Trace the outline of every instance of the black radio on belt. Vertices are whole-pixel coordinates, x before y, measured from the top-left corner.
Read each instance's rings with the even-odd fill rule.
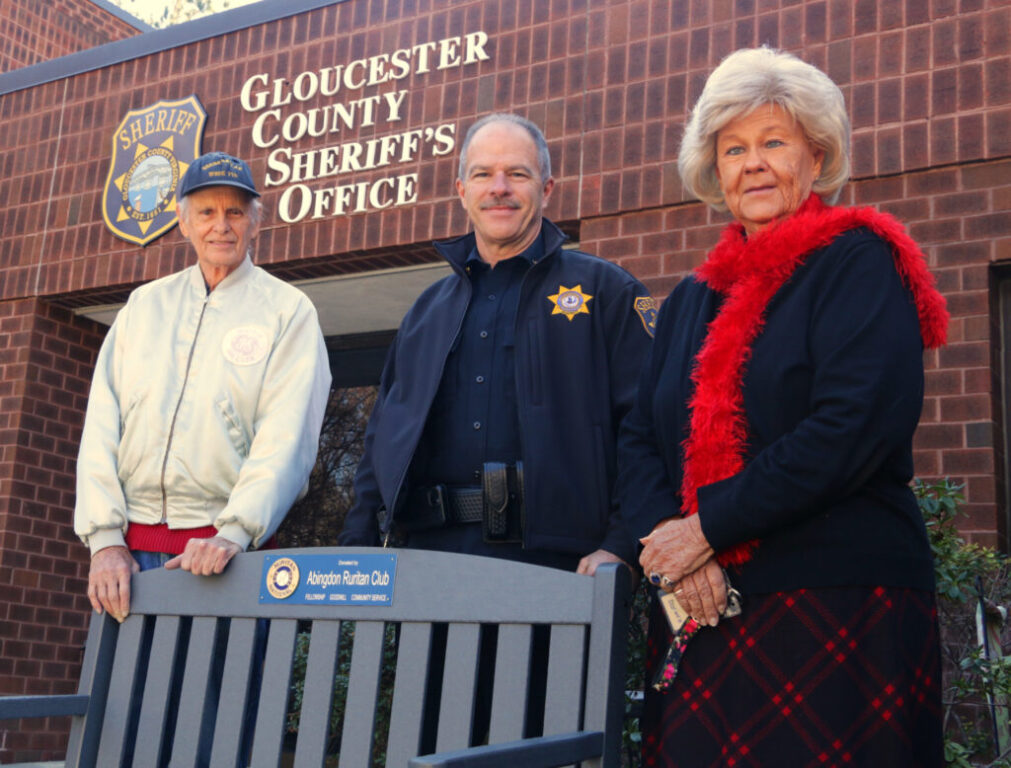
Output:
[[[484,463],[481,486],[458,487],[441,484],[416,488],[411,491],[403,519],[398,519],[397,527],[401,533],[426,530],[450,525],[481,522],[484,540],[490,543],[518,543],[522,541],[524,521],[524,502],[522,461],[514,465],[498,462]]]

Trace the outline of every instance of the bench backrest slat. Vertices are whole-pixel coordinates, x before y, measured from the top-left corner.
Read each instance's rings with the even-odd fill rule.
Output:
[[[625,660],[627,645],[626,629],[629,606],[625,600],[615,604],[615,591],[628,577],[628,572],[620,568],[603,572],[599,570],[594,578],[593,617],[594,630],[589,642],[583,729],[604,732],[604,755],[612,757],[620,755],[622,741],[622,721],[624,710]],[[583,768],[598,768],[602,765],[608,765],[608,760],[595,760],[584,762]]]
[[[428,661],[432,643],[433,629],[431,623],[407,622],[401,625],[400,630],[387,753],[388,766],[405,766],[408,760],[416,755],[420,743],[426,682],[428,678]]]
[[[147,638],[146,623],[142,617],[137,616],[121,625],[112,668],[108,697],[97,764],[101,766],[119,766],[127,752],[128,727],[131,714],[130,703],[132,699],[135,683],[142,673],[145,660],[142,653],[142,645]]]
[[[582,684],[585,655],[585,627],[578,626],[555,626],[551,627],[550,650],[545,703],[544,735],[554,735],[578,730],[581,718]]]
[[[224,667],[222,674],[210,765],[216,768],[230,768],[237,764],[245,707],[250,681],[256,630],[256,619],[233,619],[230,623]]]
[[[358,621],[355,628],[344,720],[341,741],[341,766],[370,766],[374,735],[373,731],[383,653],[385,627],[382,621]]]
[[[205,754],[210,745],[210,733],[201,733],[204,710],[216,703],[211,699],[208,681],[214,673],[215,651],[219,633],[224,631],[224,622],[212,617],[193,618],[180,698],[172,754],[172,768],[196,768],[200,754]]]
[[[436,746],[439,752],[459,749],[467,746],[469,742],[476,687],[480,628],[478,624],[454,624],[448,626]]]
[[[499,627],[493,688],[489,743],[494,744],[518,740],[523,736],[529,686],[527,676],[521,672],[530,668],[533,629],[530,624],[506,624]]]
[[[271,620],[254,734],[252,761],[254,765],[276,765],[280,759],[292,672],[292,664],[297,636],[298,624],[295,620],[275,620]]]
[[[318,621],[312,623],[310,642],[307,660],[295,756],[295,765],[321,766],[325,758],[329,734],[330,716],[340,640],[341,623],[337,621]]]
[[[106,614],[93,616],[88,633],[78,690],[89,695],[89,712],[82,717],[72,719],[67,751],[66,768],[77,768],[95,764],[104,717],[113,661],[119,635],[119,625]]]
[[[181,620],[178,616],[154,617],[154,628],[149,658],[158,662],[148,664],[134,751],[134,768],[158,768],[162,763],[163,737],[170,718],[170,695],[176,655],[179,651]]]

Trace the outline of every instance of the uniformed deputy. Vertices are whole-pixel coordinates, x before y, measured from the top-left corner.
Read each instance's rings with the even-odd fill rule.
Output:
[[[387,359],[355,481],[356,499],[338,539],[342,545],[373,545],[383,541],[421,548],[496,556],[593,574],[601,562],[634,562],[635,544],[616,517],[613,501],[616,433],[631,405],[641,364],[650,341],[656,309],[644,287],[627,272],[603,259],[562,246],[566,236],[541,214],[554,187],[546,141],[535,124],[511,114],[491,114],[473,125],[464,139],[456,187],[474,232],[436,245],[454,272],[425,291],[407,313]]]

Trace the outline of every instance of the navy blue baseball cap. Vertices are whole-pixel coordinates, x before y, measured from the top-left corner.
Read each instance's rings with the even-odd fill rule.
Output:
[[[256,189],[249,166],[242,160],[222,152],[210,152],[199,157],[188,167],[177,188],[177,198],[181,198],[199,189],[214,186],[231,186],[241,189],[255,197],[259,197],[260,193]]]

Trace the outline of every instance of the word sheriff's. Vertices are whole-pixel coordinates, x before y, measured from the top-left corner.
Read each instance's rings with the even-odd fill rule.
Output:
[[[458,36],[450,37],[364,58],[318,70],[307,70],[298,75],[289,83],[283,78],[275,78],[272,82],[268,73],[258,73],[248,78],[241,89],[240,102],[246,112],[259,112],[267,108],[276,109],[297,102],[305,102],[320,96],[331,98],[341,91],[355,91],[393,81],[401,80],[413,73],[418,74],[454,68],[488,60],[491,56],[484,50],[489,38],[485,32],[480,31]]]
[[[295,153],[290,148],[281,147],[272,151],[267,160],[268,171],[265,181],[267,187],[307,181],[360,171],[377,169],[396,163],[407,163],[415,160],[423,147],[427,147],[432,157],[440,157],[451,153],[455,146],[455,124],[443,124],[436,127],[428,127],[361,141],[356,141]]]

